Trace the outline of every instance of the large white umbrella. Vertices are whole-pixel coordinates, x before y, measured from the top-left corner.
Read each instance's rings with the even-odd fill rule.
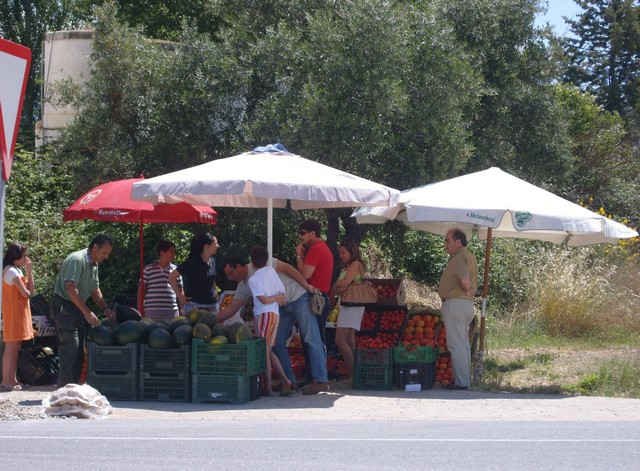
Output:
[[[259,148],[231,157],[215,160],[204,164],[137,182],[133,185],[132,197],[157,203],[172,203],[184,201],[193,204],[226,207],[268,208],[268,250],[272,254],[272,207],[284,208],[289,203],[292,210],[365,206],[395,206],[400,191],[288,152],[282,145],[277,144]]]
[[[636,231],[527,182],[497,168],[488,169],[401,192],[397,205],[385,208],[360,208],[354,214],[359,223],[381,223],[397,218],[412,228],[443,235],[451,228],[457,227],[469,234],[476,230],[481,238],[487,240],[486,246],[480,340],[480,349],[484,349],[484,338],[490,254],[493,237],[519,238],[562,243],[575,246],[614,241],[639,236]]]
[[[481,239],[486,239],[490,229],[493,237],[524,238],[578,246],[619,240],[639,236],[636,231],[505,172],[498,168],[495,167],[401,192],[397,206],[385,208],[363,208],[356,211],[355,215],[359,223],[380,223],[397,218],[403,221],[411,228],[443,235],[454,225],[469,233],[476,229]]]

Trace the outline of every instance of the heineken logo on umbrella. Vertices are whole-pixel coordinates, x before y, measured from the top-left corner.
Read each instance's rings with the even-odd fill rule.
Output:
[[[99,209],[98,211],[98,215],[100,216],[104,216],[121,217],[127,216],[130,212],[130,211],[115,209]]]
[[[495,223],[495,218],[488,215],[479,214],[479,213],[472,211],[466,212],[466,216],[470,218],[477,219],[492,223]]]
[[[515,212],[515,217],[516,227],[518,228],[522,228],[527,225],[526,224],[530,222],[532,218],[532,214],[528,212]]]

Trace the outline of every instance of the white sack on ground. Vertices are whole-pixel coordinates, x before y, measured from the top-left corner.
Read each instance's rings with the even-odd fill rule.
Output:
[[[88,384],[81,385],[70,383],[52,392],[48,397],[43,400],[44,413],[49,416],[71,416],[79,418],[101,418],[109,415],[112,411],[111,405],[105,396]]]

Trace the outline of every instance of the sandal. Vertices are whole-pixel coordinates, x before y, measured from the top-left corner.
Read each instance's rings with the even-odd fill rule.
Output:
[[[10,385],[0,384],[0,392],[2,392],[21,391],[23,389],[21,385],[20,384]]]

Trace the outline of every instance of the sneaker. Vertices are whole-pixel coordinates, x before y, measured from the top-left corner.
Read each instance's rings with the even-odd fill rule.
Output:
[[[305,386],[301,392],[305,395],[314,395],[320,392],[328,392],[330,389],[328,383],[318,383],[314,382]]]

